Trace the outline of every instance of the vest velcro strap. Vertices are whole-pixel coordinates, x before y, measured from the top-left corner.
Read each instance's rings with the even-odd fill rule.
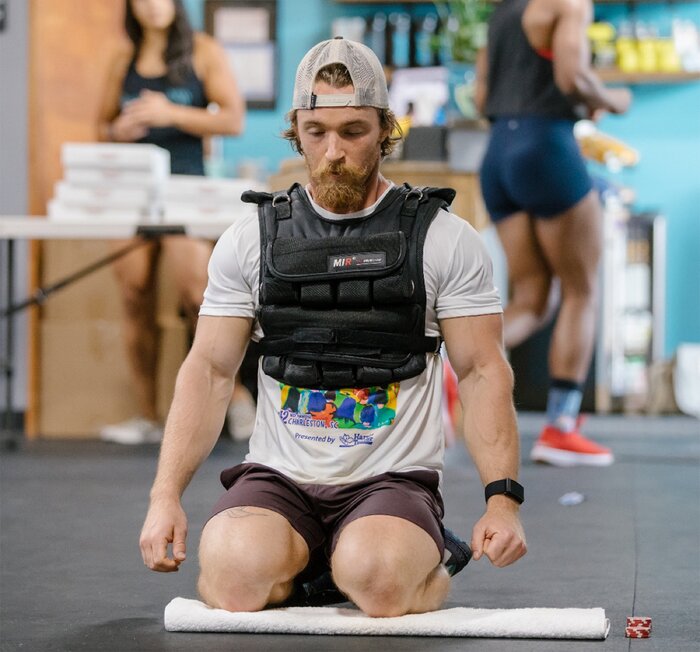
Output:
[[[339,344],[360,346],[364,348],[371,347],[380,348],[386,351],[393,351],[398,350],[419,353],[438,352],[443,341],[438,337],[405,335],[401,334],[366,331],[361,332],[346,330],[337,330],[337,340]]]
[[[295,330],[291,338],[293,342],[307,344],[331,344],[337,342],[337,336],[334,328],[300,328]]]
[[[335,353],[316,353],[296,352],[284,358],[292,360],[305,360],[317,362],[329,362],[337,364],[356,366],[367,366],[386,369],[393,369],[401,366],[409,362],[414,357],[410,353],[402,356],[383,359],[366,355],[360,356],[355,353],[351,354]]]
[[[367,331],[358,332],[342,329],[307,328],[296,330],[291,337],[272,338],[268,337],[264,338],[260,341],[260,349],[263,354],[289,354],[298,353],[301,344],[306,349],[319,353],[321,350],[318,345],[350,345],[359,347],[358,356],[361,351],[367,353],[370,348],[385,352],[398,351],[409,351],[413,353],[437,353],[442,343],[441,337],[417,336]],[[323,352],[329,352],[333,350],[333,346],[328,350]]]
[[[399,232],[370,234],[364,237],[337,236],[320,239],[309,239],[298,237],[278,238],[265,249],[265,262],[270,274],[282,280],[297,282],[310,282],[359,277],[366,278],[387,276],[403,265],[408,249],[405,233]],[[366,259],[361,267],[350,263],[355,255],[368,259],[377,258],[368,265]]]

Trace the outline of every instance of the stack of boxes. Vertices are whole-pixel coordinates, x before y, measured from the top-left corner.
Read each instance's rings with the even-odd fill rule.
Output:
[[[44,305],[39,326],[41,355],[38,429],[42,437],[95,437],[101,426],[122,421],[133,415],[136,398],[126,358],[122,328],[121,299],[112,267],[104,267],[65,288]],[[54,199],[48,204],[49,219],[76,222],[110,221],[124,223],[141,223],[159,220],[162,210],[163,190],[170,173],[169,152],[151,145],[131,144],[71,143],[62,147],[63,179],[56,184]],[[157,316],[161,336],[158,376],[158,400],[160,413],[165,413],[172,394],[176,372],[187,351],[187,326],[178,314],[176,293],[168,274],[159,274]],[[64,278],[78,269],[109,254],[116,245],[109,240],[80,240],[71,241],[46,241],[42,249],[42,265],[47,283]]]
[[[54,198],[48,203],[48,217],[53,220],[72,221],[87,221],[104,220],[132,223],[155,222],[160,221],[164,188],[170,175],[170,156],[168,151],[151,144],[79,143],[65,143],[62,148],[61,158],[65,177],[56,184]]]
[[[122,421],[134,415],[136,401],[123,342],[121,297],[111,267],[104,267],[65,288],[43,307],[40,325],[41,338],[40,405],[38,429],[43,437],[95,437],[101,426]],[[133,144],[70,143],[62,148],[63,178],[58,184],[48,210],[50,219],[77,222],[164,223],[222,222],[228,225],[242,214],[256,210],[252,205],[241,202],[240,195],[245,189],[263,189],[256,181],[170,175],[169,152],[151,145]],[[189,348],[188,325],[180,314],[177,294],[170,274],[158,271],[156,316],[160,334],[157,389],[159,413],[164,417],[171,399],[176,373]],[[107,255],[117,244],[104,240],[74,240],[69,245],[64,241],[49,241],[44,244],[42,263],[47,283],[66,277],[77,269]],[[161,263],[171,270],[174,262],[163,259]]]

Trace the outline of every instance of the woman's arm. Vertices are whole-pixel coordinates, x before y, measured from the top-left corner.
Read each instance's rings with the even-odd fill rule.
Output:
[[[196,136],[235,135],[242,133],[244,123],[245,105],[223,49],[214,39],[207,35],[199,33],[195,35],[195,49],[193,57],[194,68],[201,80],[208,100],[219,107],[215,112],[205,108],[180,105],[169,101],[165,94],[146,90],[124,109],[124,114],[148,126],[164,127],[171,126]]]
[[[120,101],[124,80],[133,52],[132,47],[124,47],[115,54],[109,66],[98,113],[97,136],[98,141],[116,141],[131,142],[139,139],[146,134],[146,126],[132,117],[128,117],[120,114]]]

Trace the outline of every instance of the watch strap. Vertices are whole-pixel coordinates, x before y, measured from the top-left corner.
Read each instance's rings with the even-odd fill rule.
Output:
[[[484,489],[486,502],[494,495],[505,495],[514,500],[521,505],[524,500],[524,487],[516,481],[510,478],[505,478],[503,479],[494,481],[487,484]]]

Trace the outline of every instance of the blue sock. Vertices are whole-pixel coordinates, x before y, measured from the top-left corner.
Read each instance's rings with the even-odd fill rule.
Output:
[[[574,381],[558,379],[551,379],[547,402],[547,424],[567,433],[574,430],[579,413],[583,394],[581,385]]]

